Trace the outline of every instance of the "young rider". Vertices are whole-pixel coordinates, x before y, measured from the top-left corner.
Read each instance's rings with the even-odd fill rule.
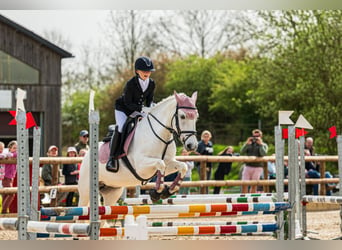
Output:
[[[121,138],[122,130],[128,116],[134,116],[142,111],[143,106],[150,107],[153,101],[154,96],[155,84],[154,80],[150,78],[151,73],[155,71],[153,63],[151,59],[147,57],[143,56],[136,59],[135,64],[135,73],[136,75],[126,82],[122,95],[116,100],[115,105],[115,116],[116,124],[115,131],[112,136],[110,146],[110,155],[106,167],[108,171],[114,172],[118,171],[115,165],[115,160],[119,154],[119,149]]]

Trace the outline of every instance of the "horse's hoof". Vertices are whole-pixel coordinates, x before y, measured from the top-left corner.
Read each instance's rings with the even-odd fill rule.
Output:
[[[160,196],[161,199],[165,199],[170,197],[171,195],[175,194],[175,192],[171,193],[170,194],[169,188],[170,187],[166,186],[165,187],[161,193]]]
[[[160,199],[161,193],[158,193],[155,189],[151,189],[149,192],[150,197],[152,201],[153,203],[154,201],[154,203],[159,201]]]

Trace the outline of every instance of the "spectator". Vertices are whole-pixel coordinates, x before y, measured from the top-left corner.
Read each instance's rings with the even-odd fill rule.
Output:
[[[77,185],[78,181],[77,180],[77,176],[79,172],[76,163],[72,163],[68,164],[63,164],[63,168],[62,172],[65,177],[65,185]],[[66,206],[69,207],[73,205],[74,192],[69,192],[66,199]],[[77,155],[77,151],[75,147],[68,147],[67,152],[67,157],[76,157]]]
[[[319,167],[320,166],[311,161],[305,161],[305,164],[306,178],[321,178]],[[332,195],[332,190],[336,185],[332,183],[333,184],[326,184],[326,195],[328,196]],[[313,195],[318,195],[319,193],[319,184],[312,184],[312,191]],[[333,177],[330,172],[326,171],[325,174],[325,178],[331,178]],[[310,151],[309,149],[305,149],[304,152],[305,156],[311,156]],[[311,190],[307,190],[307,194],[310,193]]]
[[[185,162],[187,165],[188,169],[184,177],[183,181],[191,181],[192,179],[192,170],[194,167],[194,162],[192,161],[187,161]],[[190,194],[190,190],[189,187],[182,187],[179,189],[179,193],[182,194]],[[183,148],[181,152],[181,155],[184,156],[188,156],[190,152]]]
[[[227,175],[229,174],[231,170],[232,162],[220,162],[214,174],[215,180],[224,180],[225,175]],[[234,150],[235,149],[231,146],[227,146],[223,151],[218,154],[220,156],[233,156]],[[221,187],[220,186],[216,186],[215,185],[213,194],[219,194],[220,192]]]
[[[268,179],[276,179],[276,169],[275,160],[271,160],[267,162],[268,175]],[[271,155],[275,157],[275,154],[273,154]]]
[[[258,129],[256,129],[252,131],[252,137],[249,137],[244,144],[241,149],[241,154],[245,154],[248,156],[252,156],[261,157],[266,155],[268,150],[268,148],[267,144],[263,142],[262,137],[262,131]],[[259,180],[263,172],[263,162],[246,162],[242,174],[242,180]],[[242,186],[242,193],[247,193],[248,191],[248,186]],[[250,193],[255,193],[256,191],[257,186],[251,186],[250,191]]]
[[[2,188],[2,181],[4,177],[5,171],[5,166],[2,164],[0,164],[0,188]],[[4,143],[0,141],[0,159],[2,159],[6,158],[6,156],[4,152],[5,145]]]
[[[5,168],[5,172],[3,181],[2,182],[3,187],[13,187],[13,182],[17,172],[17,165],[15,164],[4,164]],[[15,194],[5,194],[4,196],[3,194],[2,207],[2,214],[5,214],[9,212],[8,210],[12,202],[15,197]],[[6,158],[16,158],[17,156],[17,142],[15,141],[11,141],[8,145],[8,153],[6,154]]]
[[[212,136],[211,132],[207,130],[204,130],[201,135],[201,140],[199,141],[197,150],[196,154],[199,155],[213,155],[213,143],[209,140],[211,140]],[[206,179],[209,180],[210,180],[212,167],[212,163],[208,161],[207,166],[206,172],[207,174]],[[200,173],[200,163],[198,161],[197,165],[199,175]]]
[[[134,67],[135,67],[135,75],[131,79],[126,82],[123,93],[115,102],[115,118],[117,125],[114,130],[114,134],[112,136],[110,144],[110,154],[109,159],[106,165],[107,170],[112,172],[116,172],[118,168],[116,165],[115,160],[121,152],[120,151],[121,136],[123,127],[128,117],[134,117],[141,112],[144,105],[147,107],[151,107],[154,98],[155,84],[154,80],[150,78],[151,74],[155,69],[152,60],[147,57],[143,56],[136,59]]]
[[[318,166],[315,165],[314,162],[310,161],[305,161],[305,172],[306,178],[320,178],[320,174]],[[319,185],[317,184],[313,184],[312,187],[313,195],[318,195]],[[307,156],[311,156],[310,150],[309,149],[305,149],[304,151],[304,155]],[[307,190],[307,192],[310,192],[310,190]]]
[[[310,155],[313,156],[315,155],[315,147],[313,145],[314,141],[312,137],[307,137],[305,141],[305,143],[304,148],[309,150],[310,151]]]
[[[80,150],[83,149],[89,150],[88,139],[89,141],[89,134],[87,130],[81,130],[79,136],[79,140],[75,145],[76,151],[77,149],[77,154],[79,154]]]
[[[52,184],[52,172],[53,168],[52,164],[45,164],[42,168],[41,176],[44,184],[46,186],[51,186]],[[58,155],[58,147],[54,145],[51,145],[48,150],[47,155],[49,157],[57,157]],[[58,179],[59,181],[59,176]]]
[[[304,149],[306,149],[310,151],[310,156],[316,156],[317,154],[315,150],[314,143],[314,141],[312,137],[307,137],[305,140]],[[316,165],[316,168],[319,169],[320,167],[320,163],[318,162],[313,162],[314,165]]]
[[[53,183],[53,176],[52,172],[53,168],[53,164],[45,164],[42,168],[41,175],[42,181],[45,186],[51,186]],[[54,145],[51,145],[48,150],[47,155],[49,157],[57,157],[58,155],[58,147]],[[57,196],[57,202],[59,203],[63,200],[65,196],[64,193],[58,193]],[[58,177],[57,175],[58,181],[58,183],[56,184],[60,185],[59,178],[60,180],[60,171],[58,171]],[[45,198],[45,196],[50,197],[46,194],[43,199],[43,197],[40,198],[48,201],[50,200],[49,198]]]

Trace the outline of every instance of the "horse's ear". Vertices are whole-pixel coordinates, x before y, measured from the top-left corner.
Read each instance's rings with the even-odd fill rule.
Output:
[[[192,95],[191,99],[192,99],[195,104],[197,100],[197,91],[195,91]]]
[[[177,103],[181,102],[181,100],[177,92],[174,90],[174,95],[176,99]]]

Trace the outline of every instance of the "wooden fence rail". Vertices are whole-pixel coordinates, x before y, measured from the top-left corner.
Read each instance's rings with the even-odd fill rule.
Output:
[[[264,176],[267,176],[267,161],[276,161],[274,156],[257,157],[251,156],[234,156],[230,157],[224,156],[190,156],[176,156],[176,159],[180,161],[189,161],[200,162],[200,181],[191,183],[183,182],[182,186],[187,187],[200,187],[200,192],[205,194],[207,186],[232,186],[255,185],[263,185],[265,193],[269,191],[269,186],[274,186],[276,181],[277,180],[240,181],[242,180],[211,181],[206,181],[206,164],[209,162],[264,162]],[[314,161],[320,163],[320,171],[322,179],[321,180],[315,179],[307,179],[305,183],[310,184],[318,183],[320,184],[333,183],[337,183],[339,182],[338,178],[325,179],[326,162],[338,162],[338,156],[331,156],[311,156],[305,157],[305,161]],[[81,163],[83,158],[81,157],[40,157],[40,164],[50,164],[54,165],[55,170],[58,169],[60,164],[70,163]],[[65,192],[70,192],[61,190],[67,190],[74,191],[78,189],[73,186],[57,186],[43,187],[39,187],[40,192],[48,192],[53,188],[57,188],[58,191]],[[0,164],[12,163],[16,163],[16,159],[0,159]],[[326,190],[325,185],[321,185],[320,192],[321,195],[325,195]],[[149,183],[141,188],[143,189],[149,189],[153,187],[154,183]],[[13,188],[13,192],[10,188],[5,191],[0,189],[0,193],[6,192],[15,193],[15,188]],[[32,156],[29,159],[30,164],[32,164]],[[284,160],[289,159],[285,155]],[[287,179],[283,182],[287,185]],[[52,183],[58,183],[57,179],[56,181]],[[54,178],[58,178],[56,174]]]

